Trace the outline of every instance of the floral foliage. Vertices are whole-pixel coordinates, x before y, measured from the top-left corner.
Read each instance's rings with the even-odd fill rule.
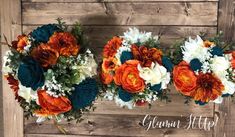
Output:
[[[152,102],[162,97],[163,93],[162,91],[167,89],[167,85],[169,84],[171,71],[173,70],[173,65],[170,60],[170,59],[163,55],[163,52],[158,48],[159,44],[159,40],[157,36],[152,36],[151,32],[142,32],[135,28],[130,28],[129,31],[125,32],[123,36],[115,36],[104,46],[103,53],[103,61],[101,65],[100,78],[104,88],[106,92],[105,98],[110,100],[114,100],[118,105],[122,107],[126,107],[130,109],[137,105],[137,106],[141,106],[147,104],[151,105]]]
[[[80,120],[81,117],[84,111],[89,111],[93,106],[93,102],[96,98],[99,92],[97,84],[94,77],[97,72],[97,65],[93,55],[89,49],[85,49],[86,45],[84,41],[82,30],[80,24],[75,24],[75,25],[70,32],[65,24],[60,19],[58,24],[51,24],[40,26],[28,34],[18,36],[17,40],[12,42],[12,45],[9,44],[9,50],[4,58],[4,62],[3,71],[11,89],[14,91],[16,98],[24,110],[26,116],[35,116],[39,117],[38,122],[42,120],[54,118],[59,119],[63,118],[69,120]]]

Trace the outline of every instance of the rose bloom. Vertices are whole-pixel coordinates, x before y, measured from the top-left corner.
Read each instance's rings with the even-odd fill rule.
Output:
[[[57,58],[58,60],[59,55],[58,51],[52,48],[51,45],[47,44],[43,44],[43,43],[41,44],[37,47],[34,48],[31,53],[32,57],[39,62],[42,66],[42,67],[46,68],[50,66],[55,65],[57,62]]]
[[[139,61],[135,60],[129,60],[124,64],[120,66],[120,67],[116,69],[115,73],[114,80],[117,85],[122,86],[122,88],[128,92],[132,93],[136,93],[140,92],[144,90],[145,86],[144,80],[139,76],[139,72],[137,68],[137,66],[139,63]]]
[[[148,103],[146,101],[142,100],[138,100],[138,102],[137,100],[135,104],[138,106],[144,106]]]
[[[38,112],[35,114],[44,115],[57,115],[61,113],[67,112],[67,111],[71,110],[72,107],[71,104],[70,100],[68,98],[61,96],[57,98],[51,96],[47,94],[45,90],[38,90],[38,97],[39,103],[41,107],[41,109],[35,112]]]
[[[113,80],[113,75],[109,73],[107,73],[101,72],[100,74],[100,78],[102,83],[107,85],[111,83]]]
[[[118,48],[122,45],[122,39],[119,37],[116,36],[114,37],[109,41],[108,42],[104,47],[103,52],[103,57],[107,58],[110,57],[114,57],[117,52]]]
[[[58,51],[60,55],[65,56],[72,56],[70,55],[76,56],[78,53],[80,49],[80,47],[77,43],[77,41],[75,37],[71,34],[67,32],[59,32],[57,33],[57,32],[55,33],[51,36],[49,40],[49,45],[50,43],[53,47],[54,48],[58,50],[56,51]]]
[[[205,73],[207,74],[200,73],[197,80],[197,87],[191,93],[191,95],[194,99],[195,100],[203,102],[209,102],[210,100],[214,100],[218,98],[218,97],[222,95],[222,91],[224,90],[224,86],[220,80],[214,75],[210,73]]]
[[[19,40],[13,41],[12,40],[12,44],[13,48],[20,52],[20,53],[24,51],[24,47],[26,47],[28,42],[28,37],[25,35],[20,35],[16,38]]]
[[[205,48],[206,47],[208,48],[216,44],[213,43],[215,42],[209,42],[211,41],[207,40],[203,42]]]
[[[115,70],[117,66],[117,62],[116,58],[104,58],[102,64],[102,72],[103,70],[106,74],[107,73],[111,71],[114,71]]]
[[[162,64],[162,62],[161,58],[163,54],[161,50],[154,48],[152,48],[148,49],[148,48],[143,46],[139,47],[135,45],[132,45],[131,49],[133,54],[134,58],[135,59],[140,61],[142,66],[146,67],[150,67],[153,61],[154,62],[159,62],[157,63]]]
[[[183,94],[187,96],[190,96],[191,93],[197,85],[197,78],[193,71],[191,69],[189,65],[189,64],[184,61],[182,61],[182,62],[178,64],[178,65],[174,67],[173,72],[173,78],[174,84],[177,90],[181,92]]]

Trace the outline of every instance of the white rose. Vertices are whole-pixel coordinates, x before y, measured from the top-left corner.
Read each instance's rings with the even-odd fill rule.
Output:
[[[18,95],[26,100],[26,102],[30,103],[31,100],[37,100],[38,96],[37,97],[37,92],[32,90],[31,88],[28,88],[20,84],[19,83],[19,88]]]
[[[142,67],[139,65],[138,64],[139,76],[144,79],[146,83],[150,83],[152,86],[158,84],[159,84],[165,80],[168,79],[168,75],[167,70],[165,67],[161,66],[157,63],[152,63],[152,64],[150,68],[148,67]],[[164,85],[165,87],[165,82]]]
[[[227,73],[226,70],[229,69],[230,65],[229,59],[228,61],[225,57],[218,56],[211,59],[211,65],[210,65],[212,70],[219,78],[223,78],[225,77]]]
[[[222,85],[223,83],[225,90],[224,88],[223,94],[230,94],[230,95],[234,94],[235,90],[235,83],[232,82],[227,80],[228,79],[222,79]]]

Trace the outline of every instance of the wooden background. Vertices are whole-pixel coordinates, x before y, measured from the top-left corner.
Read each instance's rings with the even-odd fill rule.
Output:
[[[169,46],[176,41],[188,36],[193,36],[201,32],[206,32],[210,35],[214,34],[221,30],[225,32],[224,39],[228,41],[235,40],[235,0],[21,0],[0,0],[1,18],[0,17],[1,27],[1,34],[5,34],[9,40],[15,39],[18,34],[28,32],[40,25],[55,22],[55,18],[62,17],[70,26],[76,21],[80,21],[84,26],[85,33],[89,38],[91,42],[90,48],[96,55],[100,62],[100,54],[105,43],[109,39],[114,35],[121,34],[130,27],[135,26],[146,31],[151,31],[155,34],[162,34],[161,45],[163,50],[171,50],[175,47]],[[184,105],[184,99],[181,95],[177,94],[172,86],[171,95],[172,103],[159,102],[154,104],[152,109],[144,108],[139,108],[132,110],[118,108],[113,102],[101,101],[96,101],[97,110],[86,116],[83,122],[79,124],[62,122],[61,125],[68,130],[68,135],[64,135],[49,121],[42,124],[36,124],[33,118],[29,120],[23,119],[23,114],[21,109],[14,99],[13,95],[6,82],[1,80],[1,95],[0,93],[3,118],[0,117],[0,125],[2,125],[2,130],[0,130],[0,136],[9,137],[71,137],[80,136],[85,137],[96,136],[115,137],[113,136],[169,137],[180,137],[184,136],[191,137],[235,137],[235,106],[230,99],[225,100],[223,104],[219,105],[210,104],[202,107],[196,105],[192,102],[188,105]],[[160,120],[181,120],[181,123],[186,124],[186,119],[191,113],[197,116],[201,115],[210,119],[220,118],[218,126],[211,131],[207,131],[196,129],[188,131],[184,129],[153,129],[147,132],[138,124],[146,114],[158,115]],[[1,46],[1,56],[3,56],[8,47]]]

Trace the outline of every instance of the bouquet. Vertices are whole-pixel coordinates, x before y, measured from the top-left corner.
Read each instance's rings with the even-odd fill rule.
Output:
[[[97,65],[90,50],[85,48],[86,44],[85,39],[82,34],[81,26],[77,23],[70,31],[65,24],[59,20],[59,24],[52,24],[44,25],[35,29],[27,35],[22,35],[18,36],[17,40],[8,45],[10,49],[4,58],[5,62],[4,63],[3,71],[10,87],[14,91],[16,100],[18,101],[23,108],[26,116],[34,116],[38,117],[38,122],[48,119],[54,119],[59,120],[63,118],[67,120],[80,120],[83,113],[93,108],[93,102],[98,94],[98,87],[94,78],[97,72]]]
[[[181,51],[179,51],[175,57],[179,59],[180,62],[174,67],[173,72],[173,78],[174,84],[177,90],[184,95],[188,97],[193,99],[198,104],[203,105],[209,102],[222,103],[223,98],[234,94],[235,88],[235,78],[234,80],[235,72],[235,52],[225,52],[222,47],[224,43],[220,41],[220,35],[213,38],[203,40],[200,36],[197,36],[196,39],[189,38],[181,47]]]
[[[169,84],[170,80],[170,73],[173,69],[173,65],[167,57],[163,55],[162,51],[158,48],[159,44],[159,40],[157,36],[152,36],[151,32],[141,32],[136,28],[131,28],[126,33],[125,31],[124,36],[116,36],[111,39],[104,47],[103,52],[103,59],[100,72],[100,77],[103,84],[103,87],[106,92],[104,97],[110,100],[115,100],[116,104],[122,107],[126,107],[130,109],[137,105],[141,106],[145,104],[150,104],[163,94],[163,90],[167,89],[167,85]]]

